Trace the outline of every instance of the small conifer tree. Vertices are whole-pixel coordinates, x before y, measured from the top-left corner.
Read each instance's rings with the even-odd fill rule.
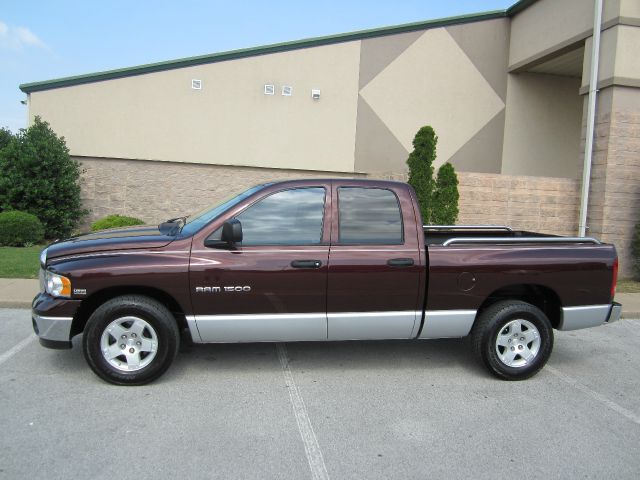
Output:
[[[454,225],[457,219],[459,211],[458,206],[459,197],[458,186],[458,178],[452,163],[446,162],[439,168],[436,181],[436,185],[433,196],[431,220],[433,224],[440,225]]]
[[[453,165],[447,162],[439,168],[436,181],[433,177],[434,170],[433,163],[436,157],[436,147],[438,138],[432,126],[423,126],[417,133],[413,141],[414,149],[409,156],[407,163],[409,170],[409,176],[408,183],[415,189],[423,221],[426,224],[453,225],[457,219],[459,195],[458,188],[458,180]]]
[[[433,162],[436,156],[436,151],[437,137],[434,130],[431,126],[423,126],[416,134],[413,141],[414,150],[410,153],[407,163],[409,170],[409,176],[408,183],[415,189],[423,221],[428,224],[431,218],[432,206],[432,198],[435,185],[433,177]]]

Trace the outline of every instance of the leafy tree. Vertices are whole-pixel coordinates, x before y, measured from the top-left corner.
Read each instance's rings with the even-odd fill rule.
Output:
[[[80,195],[80,164],[69,157],[69,151],[63,137],[58,137],[46,122],[37,117],[29,128],[20,130],[0,151],[0,210],[19,210],[36,215],[44,225],[46,238],[67,237],[86,211],[82,209]]]
[[[14,137],[10,130],[4,128],[0,128],[0,150],[4,149],[8,144],[12,142]]]
[[[430,222],[432,209],[432,197],[435,186],[433,175],[433,162],[436,156],[437,135],[431,126],[423,126],[416,134],[413,141],[414,150],[410,153],[407,163],[409,170],[409,176],[408,183],[415,189],[423,220],[426,224]]]
[[[452,163],[446,162],[439,168],[436,181],[436,185],[433,196],[431,222],[437,225],[451,225],[455,224],[459,213],[458,204],[459,199],[458,184],[458,178]]]

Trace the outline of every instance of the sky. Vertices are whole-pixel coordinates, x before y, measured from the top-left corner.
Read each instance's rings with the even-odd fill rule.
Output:
[[[14,131],[26,127],[27,109],[21,102],[26,97],[18,88],[20,84],[217,52],[340,33],[507,8],[517,0],[329,0],[325,1],[285,0],[242,1],[194,0],[154,0],[0,0],[0,126]]]

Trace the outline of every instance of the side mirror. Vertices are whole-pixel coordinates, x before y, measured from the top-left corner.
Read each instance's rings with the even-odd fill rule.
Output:
[[[234,248],[237,244],[242,242],[243,236],[241,222],[235,218],[227,221],[223,224],[219,239],[213,238],[207,238],[204,242],[205,247],[214,248]]]
[[[222,228],[222,235],[221,240],[228,242],[232,246],[238,243],[242,243],[243,237],[242,226],[240,221],[234,218],[225,222]]]

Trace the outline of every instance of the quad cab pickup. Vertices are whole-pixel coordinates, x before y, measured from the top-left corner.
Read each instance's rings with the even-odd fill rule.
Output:
[[[553,348],[553,330],[574,330],[618,321],[622,307],[613,301],[617,272],[616,248],[591,238],[570,238],[520,231],[498,226],[423,226],[414,190],[407,184],[396,182],[338,179],[287,181],[256,186],[213,208],[155,226],[107,230],[56,242],[41,252],[41,291],[32,302],[33,327],[46,348],[71,348],[71,338],[81,333],[85,359],[96,374],[110,383],[135,386],[155,380],[167,370],[177,353],[182,330],[196,343],[227,342],[270,342],[413,339],[471,336],[473,349],[481,362],[496,376],[510,380],[526,379],[542,369]]]

